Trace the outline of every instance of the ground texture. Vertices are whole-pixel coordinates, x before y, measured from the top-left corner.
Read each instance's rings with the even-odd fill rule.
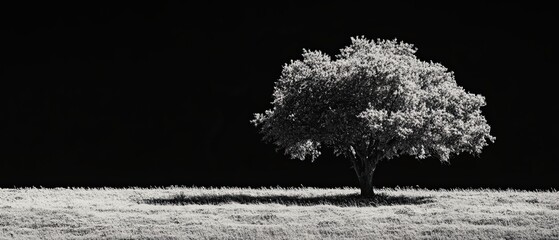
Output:
[[[547,191],[443,190],[435,191],[419,189],[377,189],[379,196],[373,199],[362,199],[357,196],[358,190],[354,188],[330,189],[301,188],[293,189],[272,188],[264,189],[230,188],[198,188],[173,187],[169,188],[89,189],[77,188],[44,189],[40,188],[0,189],[0,239],[559,239],[559,191]]]

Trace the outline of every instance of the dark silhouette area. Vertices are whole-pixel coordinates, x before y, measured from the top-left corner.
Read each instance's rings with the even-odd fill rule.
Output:
[[[141,203],[160,205],[189,205],[193,204],[200,205],[215,205],[231,203],[250,204],[275,204],[304,206],[321,205],[332,205],[344,207],[350,207],[354,206],[361,207],[371,207],[397,205],[412,205],[423,204],[433,202],[432,197],[422,196],[416,197],[401,195],[391,195],[382,193],[369,197],[363,197],[358,194],[342,194],[311,197],[289,196],[281,195],[259,196],[254,196],[243,194],[206,195],[196,196],[188,196],[183,193],[167,198],[151,198],[138,201]]]
[[[462,153],[443,166],[435,157],[418,161],[406,156],[379,162],[373,179],[375,187],[418,186],[425,188],[471,188],[476,187],[538,189],[559,188],[557,147],[559,128],[553,113],[559,112],[556,94],[556,69],[559,63],[556,7],[547,4],[490,2],[485,3],[459,2],[437,3],[389,1],[352,4],[341,2],[301,3],[280,1],[274,5],[233,2],[220,4],[204,1],[111,2],[44,2],[3,1],[0,10],[0,30],[3,43],[0,47],[0,150],[0,187],[44,186],[50,187],[209,186],[303,186],[323,187],[360,186],[349,161],[342,161],[326,150],[316,162],[292,160],[261,141],[262,136],[250,122],[254,113],[270,108],[271,94],[284,64],[301,57],[302,49],[319,50],[333,56],[350,43],[349,37],[362,35],[372,39],[396,39],[415,44],[418,58],[440,63],[454,71],[457,83],[469,91],[486,97],[487,106],[482,109],[497,141],[477,157]]]

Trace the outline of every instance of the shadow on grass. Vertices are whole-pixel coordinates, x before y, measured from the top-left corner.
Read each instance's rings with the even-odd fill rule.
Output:
[[[374,197],[366,198],[356,194],[346,194],[310,197],[276,195],[264,196],[253,196],[241,194],[208,195],[194,196],[179,194],[168,198],[153,198],[141,200],[140,203],[159,205],[215,205],[232,203],[249,204],[275,204],[303,206],[322,205],[331,205],[347,207],[361,207],[378,206],[401,205],[412,205],[423,204],[433,202],[432,198],[423,196],[416,197],[400,195],[394,196],[383,194],[378,194]]]

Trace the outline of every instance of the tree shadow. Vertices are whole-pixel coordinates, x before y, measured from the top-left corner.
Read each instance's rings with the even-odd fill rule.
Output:
[[[249,204],[275,204],[303,206],[324,205],[330,205],[346,207],[369,207],[397,205],[415,205],[433,202],[432,197],[422,196],[407,196],[401,195],[393,196],[382,193],[371,197],[362,197],[358,194],[344,194],[310,197],[277,195],[263,196],[254,196],[243,194],[204,195],[196,196],[189,196],[184,194],[180,194],[166,198],[152,198],[140,200],[139,203],[158,205],[216,205],[232,203]]]

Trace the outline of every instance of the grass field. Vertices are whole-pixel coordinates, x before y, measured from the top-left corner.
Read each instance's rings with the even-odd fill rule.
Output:
[[[76,188],[45,189],[41,188],[0,189],[0,239],[346,239],[559,239],[559,191],[545,191],[445,190],[435,191],[419,189],[377,189],[379,196],[374,199],[362,199],[357,196],[358,190],[354,188],[328,189],[304,188],[291,189],[273,188],[254,189],[240,188],[192,188],[173,187],[169,188],[90,189]]]

